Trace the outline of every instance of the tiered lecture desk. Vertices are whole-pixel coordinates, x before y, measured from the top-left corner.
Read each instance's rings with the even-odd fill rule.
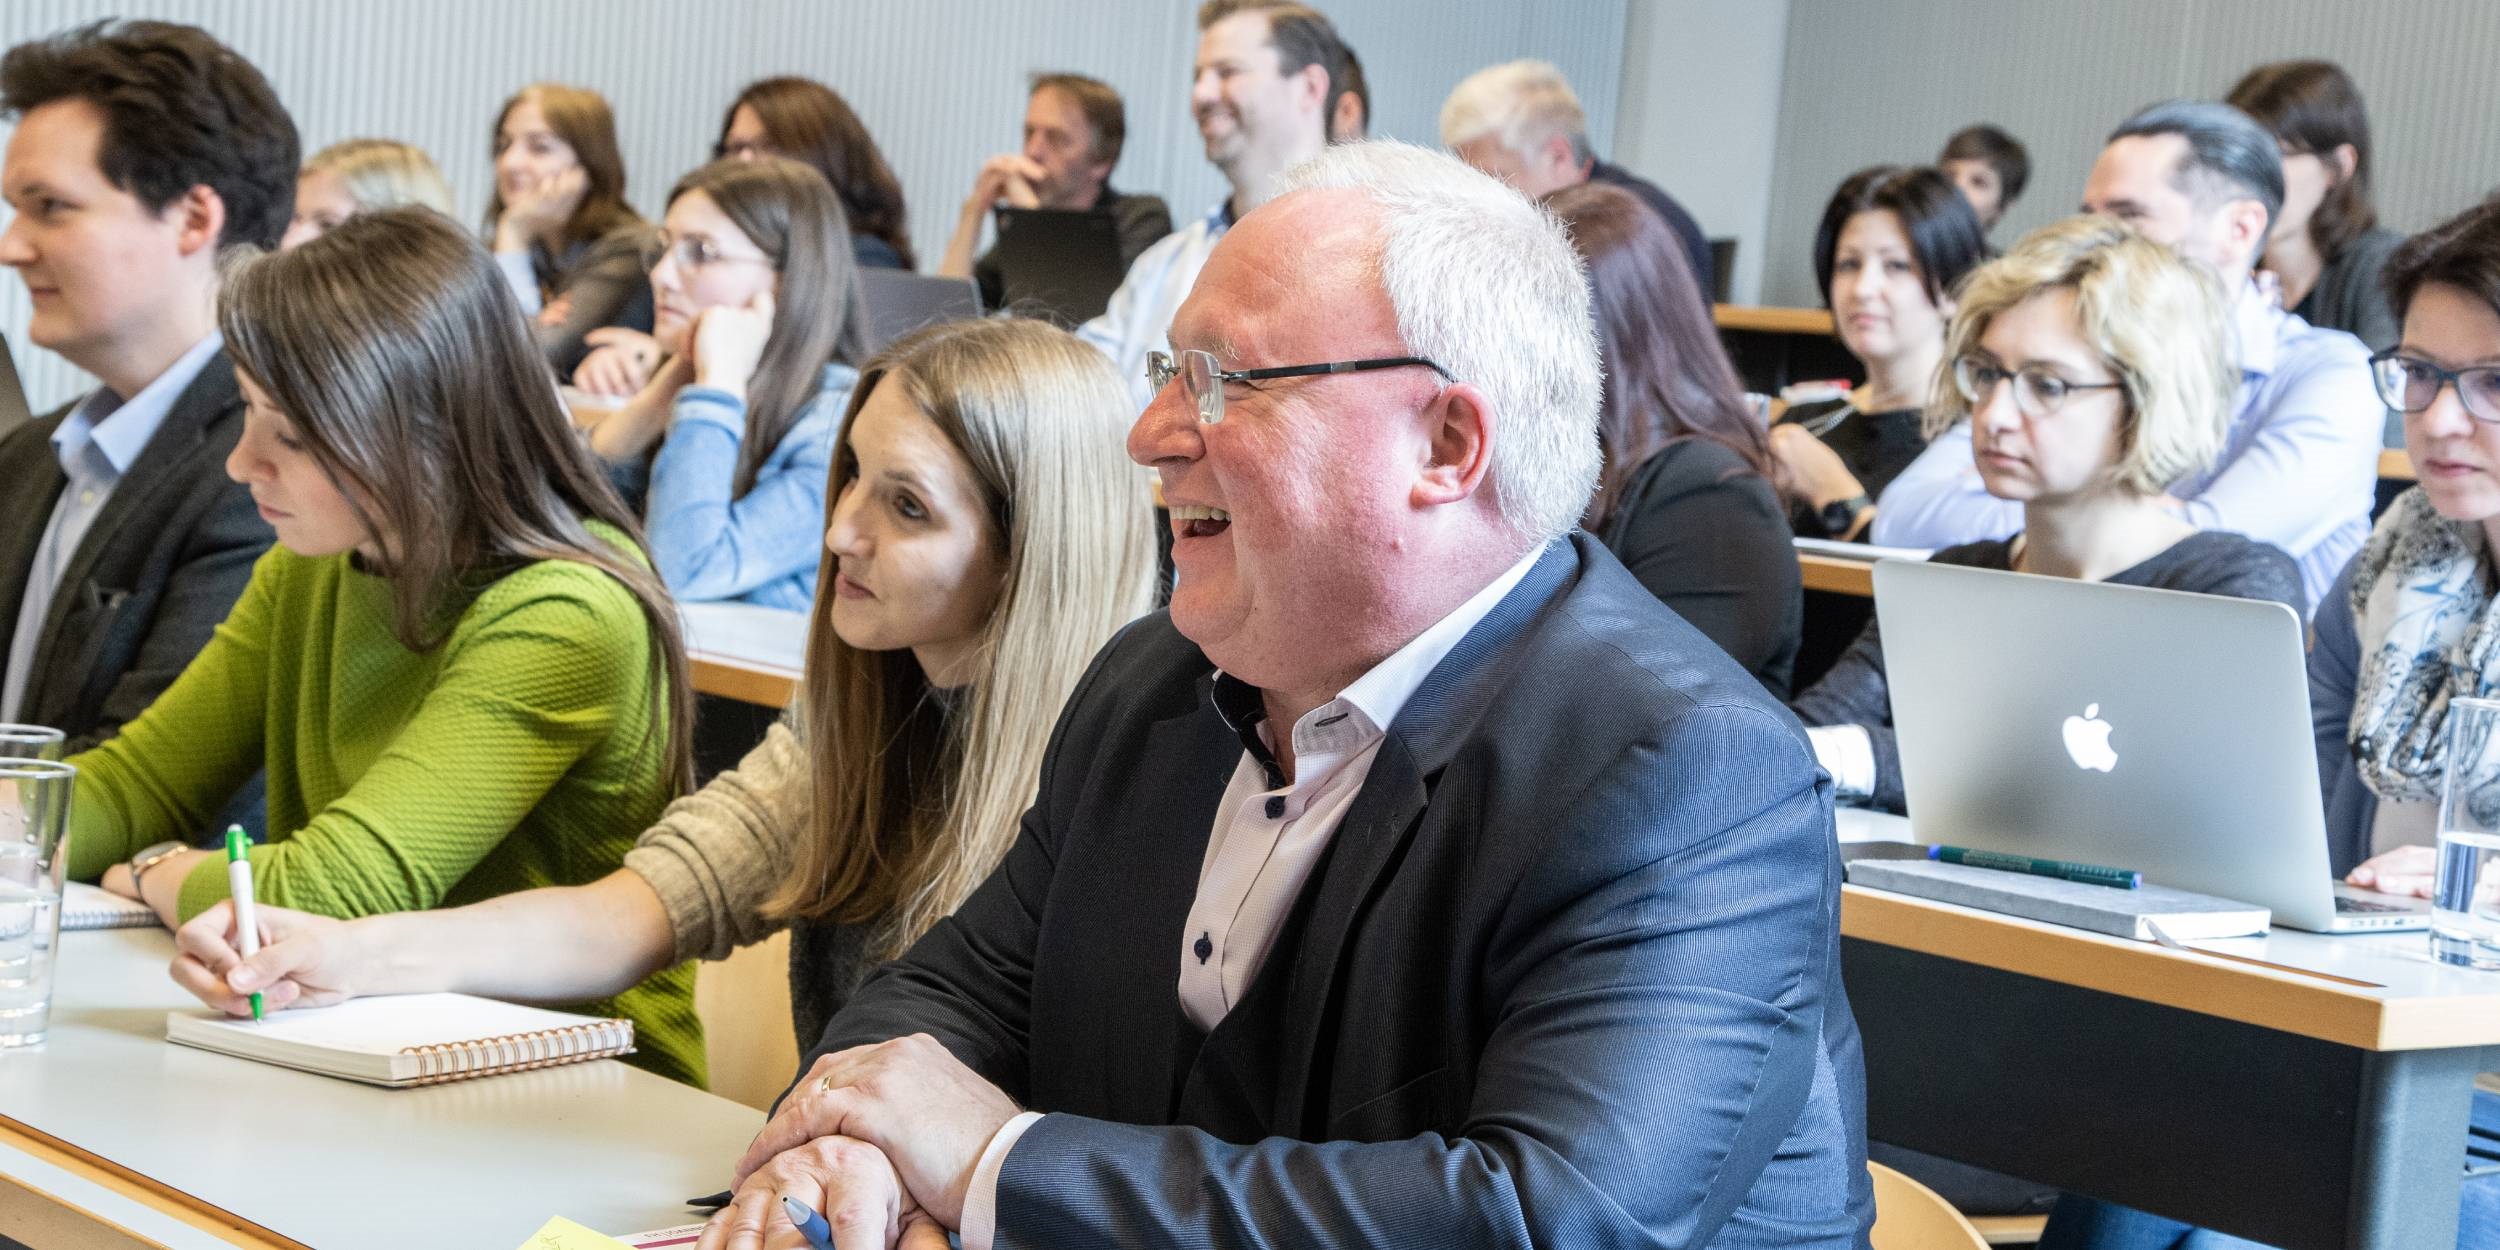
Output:
[[[809,614],[733,603],[682,604],[679,609],[694,687],[699,692],[777,710],[788,705],[803,670]]]
[[[174,1045],[163,1040],[166,1012],[199,1008],[166,974],[174,949],[169,933],[155,928],[64,933],[49,1038],[41,1047],[0,1053],[0,1242],[44,1250],[205,1250],[210,1247],[513,1250],[555,1214],[612,1234],[697,1222],[682,1200],[719,1189],[763,1118],[758,1111],[609,1060],[416,1089],[382,1089]]]
[[[1864,369],[1838,341],[1830,313],[1822,309],[1800,309],[1719,304],[1713,306],[1713,319],[1746,390],[1775,397],[1787,385],[1802,381],[1831,380],[1863,381]]]
[[[2425,933],[2333,937],[2278,930],[2265,937],[2202,942],[2189,952],[1847,885],[1841,905],[1846,987],[1865,1042],[1871,1137],[2292,1249],[2450,1250],[2453,1245],[2473,1077],[2500,1055],[2500,976],[2433,962]],[[1907,820],[1852,811],[1842,818],[1842,840],[1910,840]]]

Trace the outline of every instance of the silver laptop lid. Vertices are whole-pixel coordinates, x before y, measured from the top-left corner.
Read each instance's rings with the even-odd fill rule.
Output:
[[[2326,929],[2335,915],[2307,693],[2302,623],[2286,604],[1932,564],[1889,561],[1876,565],[1873,578],[1907,803],[1920,840],[2138,869],[2148,881],[2267,906],[2293,928]]]

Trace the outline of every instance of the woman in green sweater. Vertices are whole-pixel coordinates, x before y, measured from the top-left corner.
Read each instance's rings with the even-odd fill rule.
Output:
[[[219,320],[247,402],[244,433],[227,463],[279,535],[229,617],[184,674],[116,739],[79,757],[70,875],[146,902],[173,924],[226,897],[221,857],[189,849],[228,794],[265,768],[270,830],[252,855],[260,898],[274,905],[343,918],[467,903],[533,887],[589,883],[616,869],[639,831],[690,781],[690,694],[672,604],[643,554],[633,520],[571,431],[513,297],[486,253],[450,222],[420,209],[361,215],[302,248],[248,262],[226,278]],[[644,1066],[682,1079],[701,1080],[690,965],[678,964],[585,1009],[635,1018]]]

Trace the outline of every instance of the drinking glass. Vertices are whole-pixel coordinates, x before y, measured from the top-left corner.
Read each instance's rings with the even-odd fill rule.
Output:
[[[0,758],[27,758],[56,761],[63,757],[65,735],[60,729],[33,724],[0,723]]]
[[[76,767],[58,761],[0,757],[0,1048],[31,1046],[42,1042],[46,1033],[58,939],[66,857],[64,844]]]
[[[2500,969],[2500,700],[2460,698],[2451,701],[2447,712],[2449,740],[2438,827],[2438,850],[2433,892],[2432,952],[2442,962],[2488,969]]]

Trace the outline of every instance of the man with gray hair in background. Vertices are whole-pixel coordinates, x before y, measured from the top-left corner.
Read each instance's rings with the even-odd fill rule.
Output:
[[[1827,785],[1797,725],[1741,668],[1653,597],[1576,524],[1598,472],[1599,369],[1584,278],[1560,224],[1519,194],[1443,155],[1402,144],[1344,144],[1300,167],[1216,246],[1151,366],[1156,393],[1128,436],[1131,456],[1159,472],[1175,533],[1173,604],[1115,637],[1070,699],[1017,845],[964,908],[861,987],[739,1166],[737,1198],[706,1235],[706,1248],[787,1242],[780,1195],[823,1207],[844,1250],[962,1234],[963,1246],[1173,1245],[1863,1247],[1874,1214],[1864,1155],[1862,1061],[1839,975],[1838,865]]]
[[[2116,218],[2209,271],[2223,284],[2240,375],[2226,447],[2214,466],[2171,487],[2172,505],[2198,528],[2236,532],[2282,549],[2299,563],[2309,608],[2313,610],[2368,535],[2385,413],[2369,375],[2368,348],[2350,334],[2316,327],[2281,308],[2273,290],[2259,283],[2253,270],[2284,197],[2279,145],[2272,135],[2234,107],[2211,101],[2170,101],[2141,110],[2111,133],[2087,180],[2082,210]],[[1974,464],[1966,423],[1940,436],[1883,491],[1870,530],[1876,545],[1929,548],[2007,537],[2020,528],[2023,506],[1988,495]]]
[[[1585,113],[1568,81],[1557,67],[1543,60],[1524,59],[1491,66],[1463,79],[1445,101],[1439,120],[1442,144],[1474,167],[1507,182],[1534,199],[1592,180],[1632,191],[1674,232],[1686,255],[1697,290],[1707,303],[1714,288],[1714,265],[1707,238],[1694,218],[1662,188],[1610,163],[1597,159],[1588,139]]]

